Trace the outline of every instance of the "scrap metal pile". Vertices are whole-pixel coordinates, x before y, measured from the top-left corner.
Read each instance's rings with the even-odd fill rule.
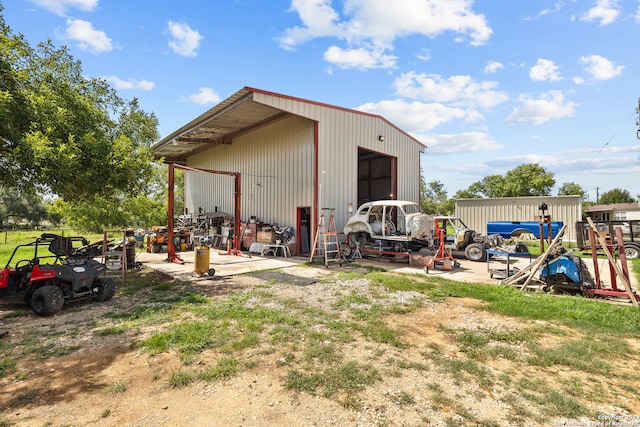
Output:
[[[501,283],[527,289],[535,278],[536,273],[542,290],[558,293],[580,294],[587,296],[629,301],[637,306],[639,297],[636,290],[632,289],[629,272],[626,260],[622,232],[618,229],[614,245],[612,238],[598,230],[589,218],[590,227],[589,231],[592,252],[591,252],[595,277],[592,276],[583,259],[575,255],[572,250],[568,250],[562,247],[560,239],[564,233],[565,225],[546,250],[532,263],[501,281]],[[600,262],[597,255],[598,243],[607,258],[610,274],[609,283],[605,283],[604,277],[600,273]],[[540,289],[533,281],[533,288]],[[623,288],[617,286],[621,281]]]
[[[206,246],[213,248],[229,250],[234,240],[234,219],[232,215],[222,212],[214,212],[212,213],[186,214],[177,217],[174,226],[174,246],[177,251],[193,250],[197,246]],[[254,216],[249,221],[240,223],[239,250],[251,250],[253,243],[276,244],[288,245],[294,242],[294,229],[288,226],[284,227],[274,224],[258,223]],[[168,251],[168,227],[156,226],[142,234],[148,252],[160,253]],[[261,252],[258,247],[254,252]]]

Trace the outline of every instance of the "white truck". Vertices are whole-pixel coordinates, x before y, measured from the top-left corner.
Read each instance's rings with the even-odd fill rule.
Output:
[[[418,204],[410,201],[388,200],[380,200],[362,204],[344,227],[344,232],[347,237],[340,249],[348,259],[357,247],[363,254],[398,256],[409,256],[409,252],[416,252],[424,248],[433,250],[438,248],[440,229],[444,233],[445,245],[448,249],[455,251],[464,251],[467,259],[474,261],[486,261],[486,248],[502,245],[503,239],[499,236],[479,237],[475,231],[469,229],[457,216],[435,216],[422,213]]]

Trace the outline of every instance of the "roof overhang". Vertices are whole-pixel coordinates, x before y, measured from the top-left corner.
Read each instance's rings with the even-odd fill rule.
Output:
[[[417,143],[422,154],[427,146],[380,116],[360,111],[343,108],[251,88],[245,87],[198,117],[167,136],[151,147],[152,153],[156,159],[164,159],[164,163],[185,163],[188,157],[222,144],[231,144],[235,138],[273,122],[289,116],[294,113],[256,101],[256,94],[269,95],[285,99],[297,101],[374,117],[385,122]]]
[[[222,102],[161,140],[151,148],[154,157],[158,159],[163,158],[166,163],[183,163],[190,156],[219,145],[232,143],[233,139],[256,128],[288,115],[287,112],[254,101],[253,91],[248,88],[244,88]]]

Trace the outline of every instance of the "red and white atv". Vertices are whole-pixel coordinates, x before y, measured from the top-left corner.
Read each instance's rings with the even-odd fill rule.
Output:
[[[58,313],[66,303],[89,299],[100,302],[110,300],[115,294],[115,285],[111,278],[101,276],[106,272],[106,265],[92,258],[100,254],[82,237],[67,237],[45,233],[33,242],[16,247],[5,267],[0,270],[0,301],[8,303],[28,303],[37,315],[48,316]],[[80,242],[80,246],[74,248],[74,242]]]

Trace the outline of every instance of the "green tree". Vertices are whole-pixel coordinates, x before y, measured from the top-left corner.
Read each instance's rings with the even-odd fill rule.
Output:
[[[503,197],[505,184],[505,178],[500,175],[491,175],[484,178],[480,181],[471,185],[474,189],[474,191],[478,192],[488,198]]]
[[[537,164],[523,164],[507,172],[504,176],[500,175],[490,175],[474,183],[466,190],[457,194],[477,197],[486,197],[490,198],[511,197],[540,196],[549,195],[552,187],[556,184],[552,173]]]
[[[470,185],[467,189],[456,192],[453,198],[456,199],[461,199],[465,198],[468,199],[481,198],[483,197],[483,193],[481,189],[481,183],[477,182]]]
[[[151,172],[152,157],[149,144],[158,139],[156,116],[141,111],[136,100],[125,102],[116,93],[104,80],[88,78],[83,75],[80,63],[74,60],[65,47],[57,48],[49,41],[32,48],[22,35],[14,35],[0,16],[0,125],[0,186],[19,188],[24,192],[34,193],[40,189],[68,200],[94,202],[96,197],[135,196],[145,184]]]
[[[505,176],[505,189],[504,194],[498,197],[544,196],[550,195],[551,189],[555,184],[555,180],[552,173],[537,164],[523,164],[507,172]]]
[[[579,195],[584,199],[586,192],[581,186],[576,183],[572,182],[566,182],[559,188],[558,195],[560,196]]]
[[[630,194],[628,190],[624,190],[617,188],[615,188],[602,194],[599,198],[598,204],[606,204],[627,203],[631,203],[637,201]]]
[[[47,206],[42,197],[28,193],[24,194],[13,188],[0,188],[0,229],[10,220],[14,222],[21,222],[25,221],[33,227],[50,218],[49,217]]]
[[[419,195],[419,201],[420,207],[423,212],[425,212],[426,207],[426,203],[428,199],[426,182],[424,177],[423,174],[422,167],[420,170]]]
[[[421,207],[424,212],[430,214],[451,214],[454,208],[453,204],[456,203],[452,200],[447,199],[447,192],[442,181],[434,180],[436,181],[431,181],[426,184],[425,192],[425,196]]]
[[[146,228],[154,225],[167,224],[167,165],[154,164],[153,173],[147,184],[138,195],[125,197],[121,195],[96,195],[87,200],[80,201],[60,199],[55,200],[50,209],[50,213],[58,215],[64,218],[66,224],[75,228],[95,232],[100,232],[104,230],[114,230],[126,226]],[[175,206],[176,212],[181,212],[183,206],[180,195],[183,190],[183,174],[176,173],[176,191],[178,195]]]

